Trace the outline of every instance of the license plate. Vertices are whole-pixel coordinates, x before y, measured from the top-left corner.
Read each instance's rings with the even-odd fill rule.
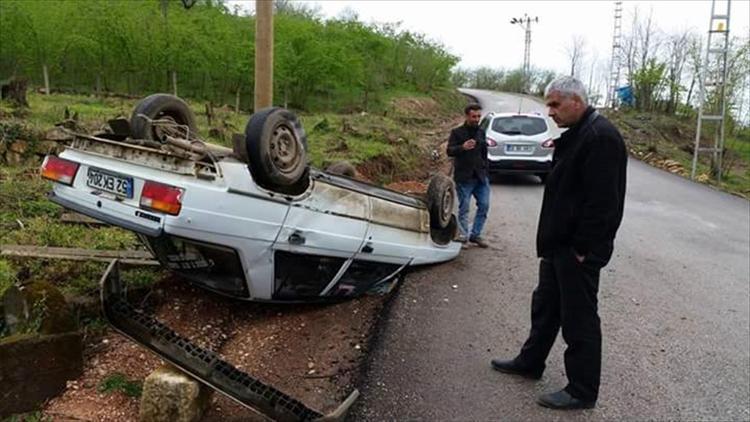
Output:
[[[107,172],[93,168],[89,168],[87,174],[87,185],[96,189],[112,193],[118,196],[129,198],[133,198],[133,179],[130,177],[123,176]]]
[[[533,146],[529,145],[522,145],[506,144],[506,152],[512,153],[513,152],[529,152],[533,151]]]

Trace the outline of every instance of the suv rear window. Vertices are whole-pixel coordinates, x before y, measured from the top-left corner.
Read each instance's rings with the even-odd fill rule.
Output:
[[[547,131],[547,125],[544,119],[540,118],[525,116],[510,116],[508,117],[499,117],[493,120],[492,125],[492,130],[496,132],[508,135],[536,135]]]

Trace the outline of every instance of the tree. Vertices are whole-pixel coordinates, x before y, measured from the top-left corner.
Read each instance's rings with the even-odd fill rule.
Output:
[[[656,31],[655,25],[653,21],[653,9],[650,9],[648,17],[644,22],[637,22],[636,27],[636,41],[638,44],[637,48],[640,54],[640,59],[638,63],[641,66],[645,66],[649,59],[657,52],[659,45],[655,37]]]
[[[664,86],[664,73],[666,65],[652,58],[642,67],[638,69],[634,75],[633,80],[636,104],[636,109],[647,111],[654,111],[656,102],[659,97]]]
[[[548,85],[558,76],[554,71],[548,70],[540,70],[532,69],[532,94],[540,97],[544,97],[545,90]]]
[[[683,70],[689,51],[690,41],[693,36],[690,32],[686,31],[679,34],[672,34],[668,39],[666,52],[668,57],[666,76],[666,83],[668,91],[668,98],[666,102],[664,111],[669,114],[675,114],[679,102],[680,94],[684,89],[682,86],[682,76]]]
[[[579,68],[583,59],[585,55],[585,40],[582,36],[578,35],[574,35],[571,40],[570,44],[566,48],[567,56],[570,62],[570,76],[578,77],[579,73]]]

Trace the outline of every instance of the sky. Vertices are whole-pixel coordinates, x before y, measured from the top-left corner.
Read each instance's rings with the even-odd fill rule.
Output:
[[[522,18],[525,14],[540,21],[531,25],[530,63],[533,67],[555,70],[561,73],[569,72],[569,61],[566,50],[571,47],[574,36],[585,39],[586,62],[589,68],[592,62],[603,68],[610,61],[614,20],[614,2],[598,0],[584,1],[430,1],[358,0],[354,1],[325,0],[301,2],[319,8],[326,18],[337,17],[346,10],[355,12],[362,22],[401,23],[401,28],[422,33],[432,40],[442,43],[448,51],[460,58],[459,66],[469,68],[482,66],[510,69],[522,66],[523,60],[525,30],[519,25],[510,23],[511,18]],[[701,34],[707,34],[711,10],[711,0],[663,0],[659,1],[623,1],[623,33],[628,33],[635,9],[643,17],[651,13],[658,29],[667,34],[691,29]],[[731,6],[730,34],[750,36],[750,0],[732,0]],[[229,1],[229,5],[240,4],[243,9],[253,10],[255,1]],[[726,6],[726,1],[717,1],[717,12]]]

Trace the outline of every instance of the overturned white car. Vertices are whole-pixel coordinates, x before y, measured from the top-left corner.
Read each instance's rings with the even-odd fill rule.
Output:
[[[306,160],[306,136],[297,118],[291,112],[278,108],[261,109],[250,117],[243,137],[235,137],[232,150],[201,141],[195,134],[195,117],[183,101],[171,95],[156,94],[143,99],[135,108],[130,122],[124,119],[110,121],[111,131],[93,136],[78,134],[59,156],[47,156],[42,167],[42,176],[56,182],[49,199],[69,209],[138,233],[162,264],[198,285],[226,295],[257,301],[315,301],[336,300],[360,294],[392,280],[407,266],[441,262],[457,257],[461,245],[452,241],[455,230],[453,181],[444,176],[432,177],[426,198],[413,197],[339,175],[311,169]]]

